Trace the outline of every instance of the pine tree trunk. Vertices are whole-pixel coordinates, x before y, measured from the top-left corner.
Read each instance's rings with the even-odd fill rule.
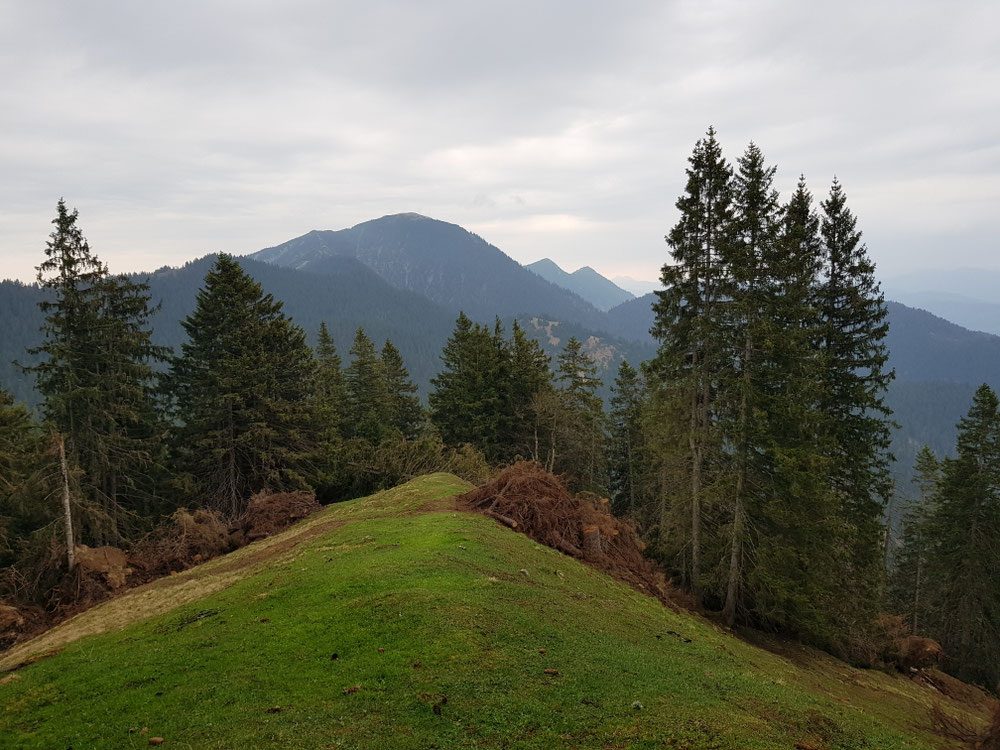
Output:
[[[72,521],[70,498],[69,473],[65,449],[65,438],[60,434],[58,443],[59,451],[60,465],[62,477],[62,495],[64,518],[65,539],[67,547],[67,555],[68,567],[71,571],[75,564],[74,535]]]
[[[922,567],[922,553],[920,536],[918,533],[917,542],[917,563],[915,579],[913,605],[913,610],[912,621],[913,619],[912,631],[915,636],[919,633],[918,627],[919,623],[918,615],[920,603],[920,594]]]
[[[734,502],[733,520],[729,574],[726,600],[723,611],[723,616],[727,626],[732,627],[735,622],[740,581],[742,573],[742,548],[745,524],[744,497],[747,481],[749,438],[749,415],[750,361],[752,354],[752,338],[747,336],[744,349],[743,374],[743,385],[740,405],[739,424],[739,450],[736,488]]]
[[[701,513],[700,504],[702,461],[702,447],[700,443],[700,407],[698,403],[698,389],[694,388],[692,392],[692,404],[691,429],[689,443],[692,456],[691,495],[691,545],[692,549],[691,558],[691,588],[696,594],[699,590],[700,572],[700,545]]]

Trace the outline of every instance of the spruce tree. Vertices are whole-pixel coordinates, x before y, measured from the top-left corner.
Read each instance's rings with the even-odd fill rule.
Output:
[[[885,341],[888,330],[887,312],[876,274],[839,181],[834,180],[828,198],[822,202],[823,276],[818,288],[822,357],[820,410],[826,417],[832,487],[839,497],[842,521],[847,529],[847,566],[843,573],[842,617],[846,628],[863,630],[876,613],[882,579],[882,511],[892,489],[890,473],[890,411],[883,398],[894,373],[886,368],[888,353]]]
[[[913,482],[916,486],[916,496],[908,504],[903,513],[901,542],[890,577],[889,602],[894,611],[904,616],[914,634],[922,634],[927,620],[925,614],[928,608],[927,581],[933,576],[930,567],[930,557],[935,544],[935,536],[931,527],[931,520],[935,512],[941,476],[941,463],[927,445],[918,454],[915,461]]]
[[[303,331],[282,313],[282,304],[263,291],[232,257],[222,254],[218,258],[197,295],[196,310],[181,323],[189,337],[172,363],[168,384],[175,403],[176,432],[173,445],[180,465],[190,479],[187,489],[192,501],[216,508],[232,517],[240,516],[252,494],[264,490],[304,489],[308,457],[314,453],[314,362]]]
[[[644,403],[644,387],[641,375],[626,360],[622,360],[612,390],[609,420],[610,427],[609,446],[609,488],[613,498],[615,511],[634,519],[637,512],[640,478],[642,471],[642,414]]]
[[[509,387],[508,392],[510,415],[509,433],[506,440],[510,449],[508,458],[514,458],[515,454],[528,455],[537,455],[538,436],[535,429],[535,417],[532,406],[537,394],[552,389],[553,380],[550,357],[543,351],[538,341],[529,337],[515,319],[513,323],[510,342],[507,348],[509,375]]]
[[[315,392],[318,438],[322,443],[335,444],[343,437],[347,428],[347,392],[341,359],[337,352],[334,342],[328,331],[326,323],[321,322],[314,354],[316,363],[315,378]]]
[[[774,369],[771,359],[771,341],[783,334],[774,327],[769,304],[773,283],[768,262],[777,252],[781,209],[773,183],[776,167],[766,167],[762,151],[752,142],[739,162],[733,185],[733,241],[724,248],[725,277],[728,281],[728,298],[724,304],[725,345],[729,350],[730,366],[722,368],[719,382],[722,392],[719,428],[732,448],[734,486],[730,496],[731,513],[729,555],[725,602],[723,616],[728,625],[733,626],[741,596],[744,574],[744,549],[761,513],[760,502],[768,493],[766,485],[773,471],[770,461],[766,420],[761,418],[771,382],[783,376]]]
[[[486,327],[472,322],[463,312],[457,320],[455,328],[445,345],[441,357],[443,365],[441,372],[431,379],[432,390],[428,398],[432,420],[447,445],[468,443],[478,448],[492,461],[496,460],[508,449],[504,442],[506,386],[502,379],[503,362],[493,334]]]
[[[725,159],[711,127],[704,138],[698,141],[689,160],[685,193],[675,202],[681,216],[666,238],[673,260],[662,267],[661,281],[665,289],[656,291],[654,336],[661,344],[651,365],[656,384],[668,392],[686,426],[689,460],[686,469],[689,520],[688,543],[682,546],[690,552],[690,564],[686,578],[692,589],[700,589],[702,576],[702,512],[713,478],[712,473],[722,442],[716,426],[715,384],[721,372],[729,367],[724,344],[724,302],[730,292],[725,259],[729,257],[734,239],[732,169]]]
[[[561,457],[556,464],[560,472],[570,475],[570,485],[578,489],[599,493],[604,492],[607,474],[605,460],[606,424],[602,401],[597,392],[601,382],[596,373],[596,366],[583,350],[582,345],[575,337],[571,337],[558,357],[558,365],[556,377],[559,399],[563,410],[558,453]]]
[[[0,567],[7,567],[15,562],[22,541],[51,520],[44,503],[30,485],[38,468],[43,462],[42,453],[44,446],[41,432],[25,405],[16,403],[7,391],[0,387]]]
[[[1000,656],[995,645],[1000,641],[1000,400],[986,384],[977,389],[970,412],[958,424],[957,457],[944,460],[928,527],[933,543],[928,567],[928,629],[944,648],[951,671],[961,678],[991,688],[1000,682]]]
[[[377,444],[391,435],[392,409],[382,364],[374,345],[363,329],[358,327],[350,352],[352,360],[345,372],[350,427],[349,432],[350,437],[361,439]]]
[[[766,364],[756,420],[760,423],[761,490],[757,498],[754,566],[746,578],[753,597],[754,619],[770,627],[778,627],[825,646],[835,645],[840,636],[833,621],[841,584],[840,554],[844,543],[836,498],[830,488],[829,448],[824,442],[826,415],[820,410],[822,357],[818,342],[820,320],[816,296],[821,260],[819,220],[803,177],[782,213],[779,238],[762,255],[768,271],[764,319],[770,324],[766,330]]]
[[[152,364],[166,357],[164,351],[150,343],[150,317],[152,313],[147,285],[109,274],[107,268],[93,254],[77,223],[79,213],[69,211],[60,199],[44,262],[37,268],[40,286],[52,291],[53,297],[39,304],[45,316],[43,344],[29,351],[42,357],[38,364],[24,369],[35,374],[37,387],[43,398],[43,415],[65,439],[67,463],[81,478],[81,508],[86,510],[82,531],[85,540],[92,543],[117,543],[127,536],[136,512],[148,512],[152,479],[159,456],[159,417],[153,396],[154,382]]]
[[[398,349],[387,339],[381,353],[381,364],[389,406],[389,425],[396,430],[406,439],[413,439],[418,434],[423,417],[423,410],[416,395],[417,387],[411,380]]]

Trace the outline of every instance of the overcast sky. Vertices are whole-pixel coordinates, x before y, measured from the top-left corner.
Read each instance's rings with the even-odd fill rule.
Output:
[[[715,125],[728,157],[735,161],[752,138],[778,168],[779,187],[785,196],[801,171],[819,198],[837,174],[882,275],[954,265],[1000,268],[1000,7],[998,2],[731,2],[552,1],[356,2],[68,1],[0,0],[0,277],[33,279],[60,195],[80,211],[80,222],[95,252],[116,271],[150,270],[215,251],[242,253],[277,244],[313,229],[338,229],[389,213],[414,211],[472,229],[522,263],[549,256],[569,271],[588,264],[605,274],[655,278],[668,253],[662,237],[674,222],[686,158],[709,124]]]

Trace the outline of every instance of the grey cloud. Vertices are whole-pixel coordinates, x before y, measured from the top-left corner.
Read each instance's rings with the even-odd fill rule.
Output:
[[[251,251],[315,228],[336,228],[387,213],[412,210],[471,227],[525,263],[547,254],[571,270],[582,265],[653,278],[667,253],[662,238],[672,222],[687,155],[708,124],[715,124],[732,160],[752,138],[779,167],[780,186],[787,191],[802,171],[819,199],[835,172],[845,184],[874,258],[888,272],[953,263],[994,267],[1000,193],[1000,157],[995,124],[1000,116],[1000,8],[989,2],[941,3],[647,2],[369,2],[29,3],[0,0],[0,275],[32,277],[58,196],[80,207],[83,226],[101,256],[121,270],[179,262],[209,250]]]

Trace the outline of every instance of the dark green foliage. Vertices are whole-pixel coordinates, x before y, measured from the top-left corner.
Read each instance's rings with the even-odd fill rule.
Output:
[[[834,180],[827,200],[822,203],[823,279],[818,290],[823,364],[820,371],[823,395],[818,406],[828,418],[832,489],[838,494],[844,522],[853,540],[844,584],[848,589],[842,616],[860,623],[873,617],[879,599],[883,565],[882,522],[883,505],[893,488],[889,472],[890,412],[883,398],[894,373],[886,367],[888,355],[885,340],[888,330],[886,306],[867,253],[840,183]]]
[[[467,443],[476,446],[491,460],[496,460],[507,447],[502,443],[505,430],[505,408],[509,403],[510,396],[500,372],[504,365],[500,350],[493,336],[487,328],[471,321],[463,312],[457,319],[454,331],[443,349],[441,358],[443,365],[441,372],[431,380],[433,390],[429,397],[432,420],[447,445]]]
[[[516,454],[523,456],[531,455],[535,440],[535,421],[532,404],[535,395],[552,388],[551,359],[542,349],[538,341],[528,337],[516,320],[513,323],[511,340],[507,346],[509,385],[507,389],[509,424],[508,442],[512,457]]]
[[[656,358],[645,367],[650,392],[644,414],[639,516],[663,559],[711,607],[720,606],[727,622],[742,620],[783,630],[859,658],[877,609],[881,559],[881,508],[888,489],[889,422],[882,397],[892,374],[885,371],[886,310],[870,262],[837,182],[819,220],[803,179],[785,207],[773,186],[775,168],[766,164],[761,150],[751,143],[732,174],[711,129],[690,156],[686,191],[676,203],[681,216],[667,238],[673,261],[663,267],[663,291],[655,293],[653,334],[662,341]]]
[[[557,429],[555,470],[568,476],[570,488],[602,494],[606,491],[607,471],[605,450],[606,446],[607,428],[602,401],[596,392],[600,382],[596,375],[596,368],[577,339],[571,337],[559,357],[556,376],[558,404],[561,412],[556,415]]]
[[[941,463],[929,448],[925,445],[915,460],[915,496],[909,497],[903,512],[901,536],[898,553],[894,556],[889,583],[888,598],[890,609],[903,616],[914,634],[924,633],[928,610],[928,580],[934,576],[930,567],[930,555],[935,543],[933,531],[930,527],[930,519],[934,516],[941,476]]]
[[[390,341],[386,340],[381,353],[381,364],[389,408],[389,425],[407,440],[416,437],[423,419],[423,410],[416,395],[417,387],[411,380],[399,351]]]
[[[348,404],[346,384],[341,360],[324,321],[320,326],[314,354],[316,364],[315,373],[315,404],[318,433],[317,437],[321,442],[336,443],[341,439],[347,427],[347,408]]]
[[[240,515],[251,495],[265,489],[276,490],[300,488],[305,485],[303,461],[313,448],[312,420],[313,362],[303,331],[282,313],[282,305],[259,287],[230,256],[220,255],[198,294],[196,310],[182,323],[190,339],[182,346],[182,355],[173,361],[169,381],[178,426],[175,432],[174,446],[179,465],[189,477],[189,501],[211,506],[231,516]]]
[[[724,306],[730,282],[724,260],[731,255],[734,241],[732,170],[723,155],[712,128],[697,142],[689,161],[685,191],[675,204],[681,216],[666,238],[674,261],[663,266],[661,279],[664,289],[655,293],[653,335],[661,345],[650,367],[657,383],[671,393],[671,408],[684,423],[690,451],[685,502],[688,506],[690,523],[684,536],[676,540],[676,548],[688,556],[686,581],[696,592],[702,584],[702,505],[712,490],[722,439],[716,427],[718,407],[714,384],[728,365],[725,348]]]
[[[927,553],[926,605],[920,607],[925,622],[921,627],[941,643],[948,657],[948,667],[961,678],[977,682],[992,689],[1000,682],[1000,656],[995,645],[1000,641],[1000,402],[993,390],[984,384],[977,392],[968,415],[958,424],[957,457],[943,460],[932,491],[933,503],[920,527],[934,545]]]
[[[641,375],[626,361],[622,361],[613,388],[613,394],[610,402],[608,454],[609,478],[608,486],[612,497],[614,512],[632,518],[636,516],[640,478],[643,469],[642,464],[643,437],[642,432],[642,412],[644,404],[644,385]]]
[[[350,352],[352,359],[345,373],[348,423],[346,433],[348,437],[362,439],[377,443],[391,434],[392,413],[389,394],[381,363],[374,345],[361,327],[356,332]]]
[[[44,314],[43,343],[29,352],[40,359],[26,370],[35,374],[44,416],[66,439],[67,461],[79,475],[81,508],[86,510],[79,528],[83,541],[93,543],[118,542],[136,528],[135,514],[149,512],[154,478],[161,456],[159,416],[153,401],[153,363],[163,359],[166,353],[151,343],[150,318],[152,314],[148,285],[123,276],[112,276],[92,252],[77,223],[77,211],[70,212],[60,200],[52,234],[46,248],[46,259],[39,267],[39,283],[52,295],[38,304]]]
[[[0,387],[0,569],[14,563],[24,540],[32,533],[51,521],[50,509],[43,500],[44,488],[35,473],[45,461],[43,455],[44,443],[41,432],[24,405],[15,403],[8,392]]]

